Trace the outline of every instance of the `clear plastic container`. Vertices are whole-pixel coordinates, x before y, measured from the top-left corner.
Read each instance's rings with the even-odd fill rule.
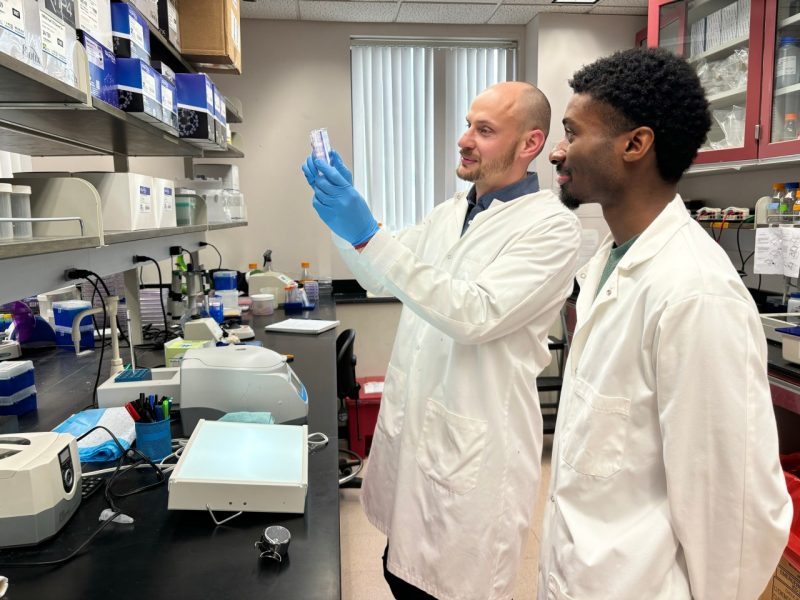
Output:
[[[274,314],[274,294],[254,294],[250,296],[252,301],[251,310],[251,314],[262,316]]]
[[[244,202],[243,194],[237,190],[226,189],[223,193],[225,197],[227,208],[231,221],[241,221],[246,220],[246,208]]]
[[[798,188],[800,188],[800,183],[796,182],[787,182],[785,185],[786,192],[779,207],[780,217],[780,223],[793,223],[793,212],[795,201],[798,197]]]
[[[195,225],[196,217],[196,198],[188,195],[176,195],[176,220],[177,226],[188,226]]]
[[[31,218],[31,206],[30,202],[31,190],[31,186],[17,185],[12,185],[11,202],[11,207],[12,217],[17,218]],[[32,238],[32,224],[29,220],[28,222],[16,222],[12,224],[13,236],[16,239],[28,239]]]
[[[777,90],[800,83],[800,46],[798,46],[798,38],[788,36],[780,37],[776,54],[775,73],[775,86]],[[778,115],[782,123],[786,115],[800,113],[800,95],[797,91],[789,94],[783,94],[785,99],[784,114]]]
[[[319,283],[310,276],[310,262],[303,261],[301,264],[301,276],[300,281],[303,285],[308,301],[312,305],[317,305],[319,298]]]
[[[217,271],[213,273],[214,288],[218,291],[225,290],[237,290],[237,275],[236,271]]]
[[[0,183],[0,218],[12,218],[12,204],[11,200],[12,188],[12,184]],[[0,239],[9,239],[13,238],[13,224],[9,221],[0,221]]]
[[[769,203],[767,206],[767,223],[778,223],[780,220],[780,205],[784,195],[785,195],[785,185],[782,183],[773,183],[772,188],[773,192]]]

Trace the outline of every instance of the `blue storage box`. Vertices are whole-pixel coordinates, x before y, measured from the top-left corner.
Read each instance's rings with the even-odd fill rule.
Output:
[[[237,271],[218,271],[213,273],[214,289],[218,291],[227,290],[237,290]]]
[[[150,54],[150,47],[149,28],[144,16],[128,3],[111,3],[112,33],[114,48],[114,54],[119,58],[138,58],[149,62]]]
[[[162,113],[159,82],[160,76],[146,61],[135,58],[117,58],[117,79],[119,102],[119,108],[147,122],[156,123],[161,121]]]
[[[179,135],[187,141],[199,147],[211,150],[217,148],[215,138],[214,101],[213,85],[207,75],[203,74],[176,73],[177,99],[179,122]]]
[[[59,346],[74,348],[72,337],[72,324],[74,317],[78,315],[81,311],[92,308],[91,302],[80,300],[55,301],[52,305],[55,326],[56,344]],[[91,315],[86,315],[80,322],[80,349],[94,348],[93,324]]]
[[[177,136],[178,122],[177,91],[175,80],[175,72],[168,66],[160,61],[152,61],[151,65],[155,71],[161,75],[160,84],[160,94],[162,113],[161,119],[162,123],[155,125],[159,128]]]
[[[29,361],[6,361],[0,363],[0,415],[21,415],[36,409],[36,389],[34,383],[34,376],[33,363]]]
[[[90,89],[92,96],[115,107],[119,107],[116,72],[116,58],[111,50],[104,46],[90,35],[83,31],[79,31],[80,39],[85,48],[88,60],[88,69],[90,81]]]

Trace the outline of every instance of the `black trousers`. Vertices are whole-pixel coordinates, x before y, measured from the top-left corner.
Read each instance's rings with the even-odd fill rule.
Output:
[[[390,588],[393,595],[396,600],[436,600],[434,597],[389,572],[387,568],[388,541],[383,556],[383,566],[384,576]]]

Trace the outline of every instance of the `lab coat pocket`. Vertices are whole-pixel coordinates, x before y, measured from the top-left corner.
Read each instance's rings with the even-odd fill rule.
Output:
[[[486,447],[486,433],[488,426],[486,421],[465,417],[449,411],[440,403],[429,400],[426,407],[420,441],[417,447],[416,456],[417,463],[426,476],[453,493],[460,495],[468,493],[476,486]]]
[[[580,474],[603,478],[611,477],[620,470],[625,451],[630,413],[630,400],[626,398],[601,395],[580,379],[575,381],[574,393],[565,423],[570,423],[570,430],[566,433],[561,456],[565,462]]]
[[[390,438],[397,436],[402,430],[405,412],[406,392],[406,378],[404,373],[390,365],[385,377],[377,425]]]

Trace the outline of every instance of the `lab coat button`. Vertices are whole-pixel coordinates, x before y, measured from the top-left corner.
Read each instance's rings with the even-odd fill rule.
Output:
[[[550,495],[549,499],[551,503],[554,503],[555,502],[554,495]]]
[[[607,296],[610,296],[612,292],[609,288],[606,292]]]
[[[586,273],[581,273],[580,276],[581,279],[585,279],[586,277]]]

